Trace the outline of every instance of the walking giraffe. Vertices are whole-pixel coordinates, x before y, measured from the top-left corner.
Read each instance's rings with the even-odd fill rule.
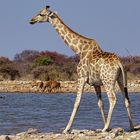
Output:
[[[118,56],[112,53],[105,52],[102,50],[94,39],[90,39],[79,34],[75,32],[66,25],[57,14],[49,9],[49,6],[46,6],[44,9],[39,12],[36,16],[31,19],[30,24],[32,24],[44,22],[50,22],[55,29],[64,41],[74,52],[80,56],[80,61],[77,67],[78,79],[78,84],[77,95],[71,116],[69,121],[66,127],[62,133],[66,133],[70,131],[72,125],[78,109],[80,104],[82,94],[86,83],[94,87],[97,95],[98,103],[99,108],[101,112],[104,124],[104,127],[102,131],[105,131],[109,129],[111,119],[113,110],[117,101],[115,93],[114,88],[116,81],[117,81],[120,88],[124,96],[125,101],[125,105],[127,109],[130,126],[131,131],[132,130],[134,129],[132,121],[130,105],[130,101],[128,96],[127,87],[126,74],[124,70],[123,66]],[[104,107],[101,94],[101,85],[103,85],[107,93],[107,94],[109,101],[109,105],[110,103],[107,119],[106,118],[104,111]]]

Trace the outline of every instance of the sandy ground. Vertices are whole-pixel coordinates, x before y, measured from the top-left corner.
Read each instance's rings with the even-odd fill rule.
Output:
[[[0,92],[2,93],[6,92],[4,93],[10,92],[10,93],[14,92],[19,93],[31,93],[29,92],[36,93],[42,93],[42,90],[36,86],[31,86],[37,81],[0,81]],[[56,88],[55,92],[58,93],[76,93],[77,91],[77,82],[75,81],[60,81],[61,87],[58,91]],[[128,83],[128,91],[134,93],[140,93],[140,82],[134,81],[132,81]],[[95,92],[93,87],[88,85],[89,84],[86,84],[84,90],[84,92],[93,92],[91,93]],[[118,89],[117,83],[115,89],[116,92],[120,92],[119,87]],[[102,88],[102,92],[105,92],[103,85],[101,88]],[[47,89],[46,89],[44,93],[47,93]],[[37,82],[39,82],[38,80]]]

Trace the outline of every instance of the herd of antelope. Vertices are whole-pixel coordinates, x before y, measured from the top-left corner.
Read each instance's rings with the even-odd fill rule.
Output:
[[[32,84],[32,88],[36,87],[37,89],[37,91],[46,92],[51,93],[60,92],[61,86],[60,82],[54,81],[50,80],[52,81],[33,81]]]

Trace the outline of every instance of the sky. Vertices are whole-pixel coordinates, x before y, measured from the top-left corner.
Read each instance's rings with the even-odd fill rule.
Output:
[[[1,0],[0,3],[0,56],[7,57],[11,59],[14,59],[15,54],[20,53],[24,50],[29,50],[46,51],[44,50],[55,51],[70,56],[74,55],[74,52],[66,45],[53,28],[50,23],[46,23],[31,25],[29,23],[30,19],[35,15],[42,9],[47,5],[51,5],[51,10],[56,11],[61,18],[70,28],[84,36],[95,39],[104,51],[114,52],[120,56],[135,55],[140,56],[140,0],[92,0]]]

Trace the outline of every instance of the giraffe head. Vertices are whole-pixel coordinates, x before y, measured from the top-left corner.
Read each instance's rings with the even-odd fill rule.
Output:
[[[44,22],[49,22],[49,18],[53,18],[53,14],[55,14],[53,12],[49,10],[50,6],[47,6],[42,10],[35,16],[30,20],[30,24],[32,24]]]

